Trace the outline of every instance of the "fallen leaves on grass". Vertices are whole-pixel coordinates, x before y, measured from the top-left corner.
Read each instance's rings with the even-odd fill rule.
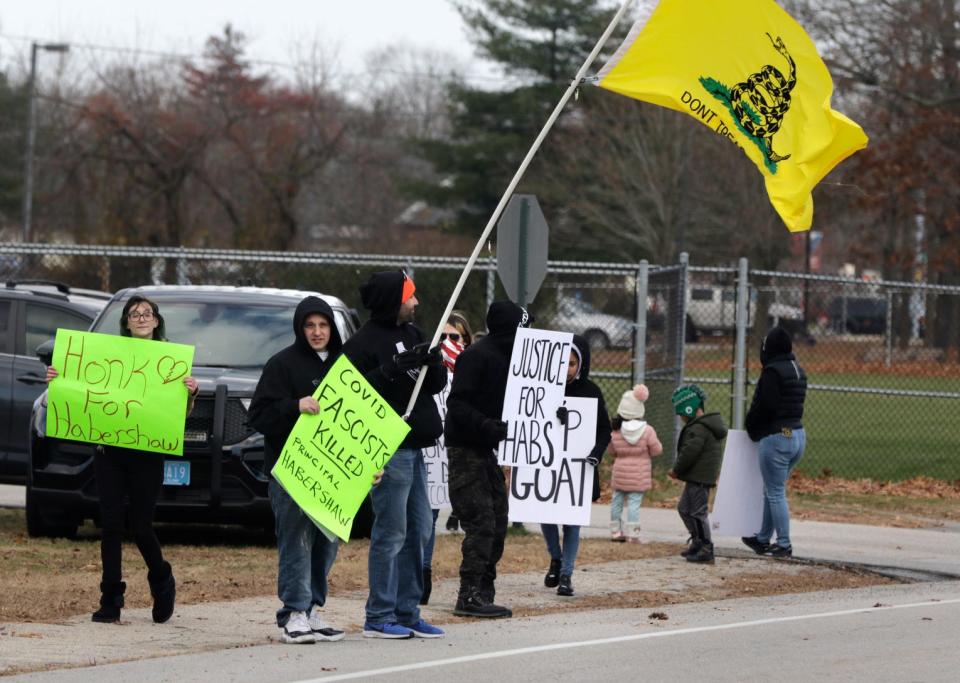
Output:
[[[814,477],[796,471],[789,481],[789,491],[802,494],[831,495],[840,493],[855,495],[877,495],[923,499],[943,499],[960,500],[960,480],[950,482],[923,476],[897,482],[877,481],[870,479],[844,479],[827,475]]]

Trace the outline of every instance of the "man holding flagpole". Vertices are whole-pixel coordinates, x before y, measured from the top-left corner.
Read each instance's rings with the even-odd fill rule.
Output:
[[[370,313],[370,319],[344,345],[343,351],[385,401],[402,415],[419,377],[424,389],[406,416],[410,432],[385,467],[382,481],[370,492],[374,513],[368,560],[369,593],[363,633],[365,637],[390,639],[443,637],[443,631],[421,619],[418,605],[423,591],[422,574],[423,549],[429,540],[433,524],[422,449],[434,444],[443,431],[443,425],[433,396],[446,388],[447,376],[438,347],[428,350],[422,332],[413,322],[418,301],[413,280],[401,271],[375,272],[360,289],[361,300]]]

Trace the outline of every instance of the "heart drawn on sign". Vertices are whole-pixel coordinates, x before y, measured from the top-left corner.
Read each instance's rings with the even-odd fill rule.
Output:
[[[175,381],[185,376],[188,371],[188,367],[185,362],[176,360],[170,356],[163,356],[157,362],[156,370],[164,385]]]

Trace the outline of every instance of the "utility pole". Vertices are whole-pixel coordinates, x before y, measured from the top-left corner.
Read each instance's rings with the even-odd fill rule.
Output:
[[[31,42],[31,48],[30,69],[27,87],[28,107],[27,132],[25,159],[25,166],[22,219],[22,240],[25,244],[31,240],[33,180],[33,164],[36,130],[36,104],[35,100],[37,57],[38,51],[42,50],[47,52],[64,53],[69,52],[69,45],[62,43],[43,43]]]

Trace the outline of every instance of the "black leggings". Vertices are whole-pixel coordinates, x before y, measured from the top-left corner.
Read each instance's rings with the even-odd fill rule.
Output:
[[[103,569],[102,579],[103,583],[114,583],[122,580],[121,559],[121,546],[125,524],[125,499],[129,497],[130,523],[135,542],[150,572],[157,576],[163,573],[164,560],[161,548],[152,526],[156,504],[163,481],[164,458],[153,454],[108,447],[104,447],[102,453],[98,451],[94,458],[95,472],[100,503],[102,533],[101,548],[101,557]]]

